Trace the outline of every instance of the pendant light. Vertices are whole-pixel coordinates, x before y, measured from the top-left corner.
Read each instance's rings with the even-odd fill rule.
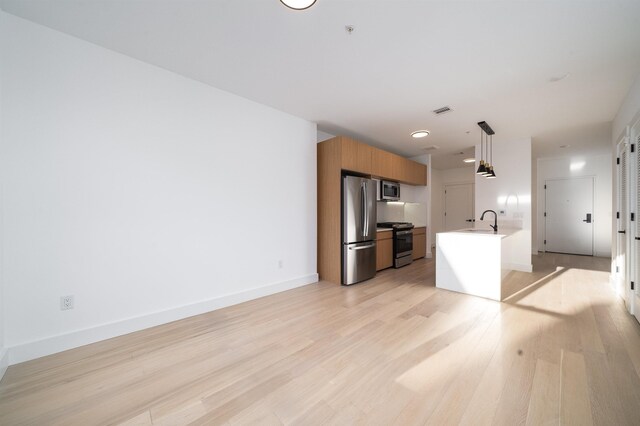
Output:
[[[492,137],[494,133],[493,129],[484,121],[477,123],[481,129],[481,157],[480,167],[478,168],[477,173],[479,175],[484,176],[489,179],[497,178],[492,164],[493,160],[493,146]],[[484,155],[482,153],[486,151],[486,155],[487,161],[483,161]],[[485,140],[486,150],[483,149],[483,139]]]
[[[316,0],[280,0],[282,4],[283,4],[289,8],[296,10],[303,10],[309,8],[315,4]]]
[[[483,176],[487,177],[491,175],[491,165],[489,159],[489,135],[487,134],[485,135],[486,155],[485,168],[486,170]]]
[[[490,166],[489,174],[488,174],[485,176],[489,179],[495,179],[496,177],[496,175],[493,169],[493,165]],[[493,162],[493,158],[492,153],[493,153],[493,149],[492,134],[490,138],[491,156],[491,162]]]
[[[480,164],[477,170],[476,174],[480,175],[484,175],[486,173],[486,169],[484,159],[484,148],[483,137],[484,133],[485,132],[481,131],[481,151]]]

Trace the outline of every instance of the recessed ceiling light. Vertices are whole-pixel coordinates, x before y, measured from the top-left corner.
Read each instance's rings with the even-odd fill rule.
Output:
[[[411,136],[414,138],[423,138],[427,136],[429,136],[430,132],[427,130],[419,130],[411,133]]]
[[[560,148],[567,148],[571,146],[572,145],[566,144],[562,145],[560,145]]]
[[[464,161],[463,162],[467,163],[471,163],[475,162],[475,158],[466,158],[462,160]]]
[[[316,1],[317,0],[280,0],[282,4],[283,4],[288,7],[295,10],[303,10],[308,8],[312,6]]]

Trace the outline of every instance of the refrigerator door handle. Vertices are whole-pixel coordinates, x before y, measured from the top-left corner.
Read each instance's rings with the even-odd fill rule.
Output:
[[[365,193],[364,187],[365,183],[361,182],[360,188],[361,214],[361,233],[364,238],[366,235],[365,223],[366,219],[366,214]]]
[[[353,251],[368,249],[374,247],[375,247],[375,243],[372,243],[372,244],[364,246],[353,247],[349,247],[349,250],[355,250]]]
[[[365,231],[364,236],[368,238],[369,222],[369,212],[368,208],[369,204],[368,195],[368,188],[367,181],[364,181],[364,191],[365,199],[364,197],[365,213],[365,221],[364,225],[365,227]]]

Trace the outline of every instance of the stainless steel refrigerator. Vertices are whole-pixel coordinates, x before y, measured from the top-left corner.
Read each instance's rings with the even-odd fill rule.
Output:
[[[342,245],[343,249],[342,264],[342,284],[349,285],[374,277],[376,272],[376,224],[377,220],[376,211],[376,186],[374,180],[355,176],[343,176],[342,199]]]

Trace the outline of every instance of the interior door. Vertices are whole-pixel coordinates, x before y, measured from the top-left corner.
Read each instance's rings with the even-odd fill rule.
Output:
[[[628,183],[628,143],[626,137],[617,144],[617,151],[618,155],[617,166],[617,184],[616,188],[617,206],[616,219],[617,217],[616,252],[615,264],[616,270],[616,289],[618,293],[622,295],[628,310],[631,312],[630,300],[627,288],[628,278],[627,252],[628,242],[627,226],[629,217],[628,212],[630,191]]]
[[[457,184],[445,185],[444,220],[445,230],[449,231],[472,227],[474,220],[474,184],[468,183],[466,184]]]
[[[593,208],[594,186],[593,177],[578,177],[576,178],[551,180],[545,181],[545,251],[584,255],[593,255]]]
[[[637,217],[640,212],[640,155],[637,150],[640,146],[640,119],[631,130],[631,136],[635,144],[634,154],[632,154],[632,158],[633,162],[631,168],[633,173],[631,174],[635,187],[633,192],[635,197],[634,228],[634,238],[631,242],[631,251],[634,261],[632,267],[631,276],[634,277],[633,282],[633,288],[629,285],[629,297],[630,302],[628,307],[640,323],[640,229],[640,225],[638,222],[640,218]]]

